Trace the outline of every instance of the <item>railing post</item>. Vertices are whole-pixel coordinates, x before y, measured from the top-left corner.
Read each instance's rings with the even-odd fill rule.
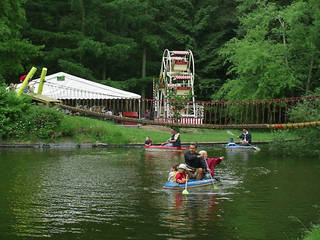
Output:
[[[139,99],[138,101],[138,105],[139,111],[138,109],[139,119],[141,119],[141,99]]]

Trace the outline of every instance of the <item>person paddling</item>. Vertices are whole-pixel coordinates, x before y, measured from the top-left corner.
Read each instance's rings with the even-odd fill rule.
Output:
[[[252,139],[251,135],[246,128],[243,128],[243,133],[239,136],[237,137],[240,138],[242,140],[240,144],[240,145],[247,146],[251,145],[251,141]]]
[[[204,158],[198,153],[197,152],[197,147],[195,143],[191,143],[189,147],[189,151],[185,153],[184,158],[185,156],[185,162],[190,170],[188,173],[190,179],[194,179],[201,180],[203,177],[204,173],[208,171],[207,166],[207,165]]]
[[[173,128],[171,128],[171,133],[172,135],[170,139],[168,139],[168,141],[161,144],[162,146],[171,147],[181,147],[180,137],[180,133],[178,133],[177,129]]]
[[[214,170],[215,166],[219,164],[224,158],[223,156],[218,157],[214,158],[208,158],[207,152],[203,150],[198,153],[204,158],[207,163],[207,167],[209,168],[208,174],[209,172],[213,178],[214,176]]]

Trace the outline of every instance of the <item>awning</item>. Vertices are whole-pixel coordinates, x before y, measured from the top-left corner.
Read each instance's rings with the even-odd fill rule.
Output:
[[[68,74],[63,72],[58,73],[46,76],[42,94],[49,97],[59,99],[139,99],[142,97],[140,95],[111,87],[98,83],[85,79]],[[37,93],[39,85],[40,79],[41,78],[30,81],[29,86],[33,89],[34,93]],[[18,87],[19,89],[20,85],[19,83]]]

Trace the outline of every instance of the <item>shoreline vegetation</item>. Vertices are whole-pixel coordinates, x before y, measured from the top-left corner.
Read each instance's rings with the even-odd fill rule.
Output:
[[[147,135],[150,137],[154,144],[159,144],[165,142],[170,136],[170,132],[169,128],[158,126],[152,126],[130,127],[118,124],[113,122],[80,116],[67,115],[58,106],[50,108],[51,107],[40,105],[35,105],[31,103],[31,97],[26,95],[19,97],[12,91],[7,92],[5,88],[1,86],[0,91],[0,143],[12,144],[17,143],[23,143],[27,144],[38,143],[55,143],[59,142],[90,143],[121,144],[143,144]],[[191,129],[180,129],[182,143],[201,142],[207,143],[214,142],[227,143],[232,136],[236,142],[238,141],[237,137],[229,135],[230,132],[237,136],[241,134],[241,129],[237,130],[205,129]],[[253,137],[253,145],[256,142],[270,142],[274,141],[275,136],[279,135],[277,131],[267,130],[249,130]],[[281,141],[293,140],[298,138],[294,131],[284,131],[281,134]]]
[[[117,145],[139,144],[143,144],[146,136],[150,136],[154,144],[159,144],[166,141],[170,136],[170,130],[168,127],[156,126],[128,126],[117,124],[107,121],[78,116],[71,116],[62,114],[60,122],[56,128],[51,130],[46,136],[42,136],[35,132],[29,132],[29,134],[15,135],[1,141],[1,143],[18,144],[51,143],[73,142],[78,144],[85,143],[101,143]],[[201,129],[184,129],[180,129],[182,143],[188,143],[192,142],[201,143],[227,143],[231,137],[233,137],[235,142],[239,140],[236,137],[229,135],[227,129],[223,130]],[[251,132],[253,136],[253,143],[258,142],[272,142],[274,137],[274,132],[270,130],[252,130]],[[294,140],[296,137],[294,133],[288,132],[285,136],[285,140]],[[231,129],[230,131],[237,136],[241,134],[240,130]],[[41,132],[41,128],[37,130]]]
[[[320,225],[314,225],[311,229],[306,232],[306,235],[300,240],[319,240],[320,238]]]
[[[0,143],[10,144],[59,143],[65,143],[70,142],[78,144],[90,143],[91,144],[102,143],[108,145],[144,144],[145,138],[149,135],[154,144],[159,144],[165,142],[170,136],[170,132],[168,128],[160,126],[152,126],[130,127],[118,124],[111,121],[107,121],[81,116],[67,115],[59,106],[51,107],[40,105],[35,105],[31,103],[31,97],[26,95],[19,97],[12,91],[7,92],[5,88],[1,86],[0,91]],[[319,156],[319,143],[313,139],[319,139],[320,135],[318,126],[313,128],[278,130],[260,129],[249,129],[253,137],[253,145],[260,142],[270,142],[270,147],[273,152],[288,154],[306,154]],[[192,129],[184,128],[180,129],[181,135],[181,143],[188,143],[192,142],[201,143],[227,143],[231,137],[238,142],[237,136],[241,134],[241,129],[236,130],[234,129]],[[307,114],[309,121],[314,121],[319,119],[319,110],[313,108],[306,103],[302,103],[293,109],[289,109],[288,115],[292,122],[301,122]],[[229,135],[230,131],[233,135]]]

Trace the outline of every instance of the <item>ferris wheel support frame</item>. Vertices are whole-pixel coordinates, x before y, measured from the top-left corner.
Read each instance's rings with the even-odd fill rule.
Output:
[[[178,91],[178,86],[182,86],[190,88],[192,99],[192,104],[193,114],[189,116],[189,107],[190,103],[187,103],[185,107],[188,117],[197,118],[197,108],[195,100],[194,89],[195,66],[193,54],[191,50],[183,51],[170,51],[166,48],[163,53],[162,58],[161,66],[158,83],[154,95],[156,101],[155,105],[156,117],[159,118],[169,118],[173,116],[172,109],[169,99],[169,92],[173,92]],[[178,83],[178,79],[182,80],[182,83]],[[182,67],[186,64],[186,68]]]

